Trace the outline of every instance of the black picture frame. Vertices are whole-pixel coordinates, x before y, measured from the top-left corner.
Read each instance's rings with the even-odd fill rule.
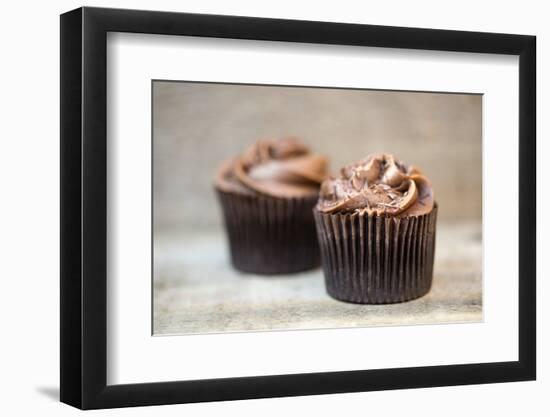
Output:
[[[104,408],[352,392],[534,380],[536,376],[536,51],[536,40],[533,36],[304,21],[83,7],[61,15],[61,292],[60,318],[61,322],[61,401],[82,409]],[[519,315],[519,361],[506,362],[315,373],[120,385],[107,385],[107,323],[106,246],[107,242],[106,41],[108,32],[120,32],[328,44],[517,55],[519,59]]]

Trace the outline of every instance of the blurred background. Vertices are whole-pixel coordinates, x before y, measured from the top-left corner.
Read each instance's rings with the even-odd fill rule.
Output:
[[[222,161],[239,153],[259,138],[299,137],[315,151],[329,156],[331,172],[337,172],[341,166],[360,159],[372,152],[389,152],[406,162],[418,166],[432,180],[439,207],[439,220],[449,222],[481,219],[482,203],[482,95],[266,86],[160,81],[153,81],[153,165],[154,223],[155,231],[186,229],[220,228],[221,216],[212,186],[215,172]]]

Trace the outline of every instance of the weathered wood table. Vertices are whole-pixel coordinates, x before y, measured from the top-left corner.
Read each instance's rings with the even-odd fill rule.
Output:
[[[438,224],[433,286],[429,294],[419,299],[399,304],[383,305],[358,305],[336,301],[326,294],[321,269],[298,274],[279,277],[242,274],[232,269],[229,263],[225,237],[219,232],[185,237],[166,234],[155,236],[154,317],[154,331],[155,335],[328,328],[470,322],[482,321],[482,254],[481,225],[477,223],[458,223],[454,224]]]

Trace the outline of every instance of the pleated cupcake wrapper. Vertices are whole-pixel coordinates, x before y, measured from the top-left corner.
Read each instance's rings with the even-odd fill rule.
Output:
[[[324,214],[314,208],[314,213],[321,252],[322,263],[327,291],[332,297],[344,301],[366,304],[380,304],[401,302],[417,298],[429,292],[432,283],[435,243],[437,205],[431,212],[425,215],[402,218],[353,214]]]
[[[317,201],[317,196],[306,198],[274,198],[263,196],[250,196],[224,191],[217,189],[223,211],[229,244],[232,263],[235,268],[244,272],[263,274],[282,274],[303,271],[320,266],[320,255],[315,226],[312,210]]]

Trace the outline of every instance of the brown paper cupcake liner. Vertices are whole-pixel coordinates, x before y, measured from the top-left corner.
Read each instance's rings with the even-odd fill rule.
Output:
[[[431,287],[433,271],[437,209],[437,204],[429,214],[404,218],[350,214],[324,214],[314,208],[314,213],[321,252],[321,256],[327,292],[336,299],[349,302],[367,304],[378,304],[402,302],[420,297],[428,293]]]
[[[317,201],[317,196],[305,198],[275,198],[264,196],[252,196],[224,191],[217,189],[218,195],[222,206],[229,244],[231,259],[233,266],[240,271],[259,274],[283,274],[303,271],[320,266],[320,255],[315,226],[312,210]]]

